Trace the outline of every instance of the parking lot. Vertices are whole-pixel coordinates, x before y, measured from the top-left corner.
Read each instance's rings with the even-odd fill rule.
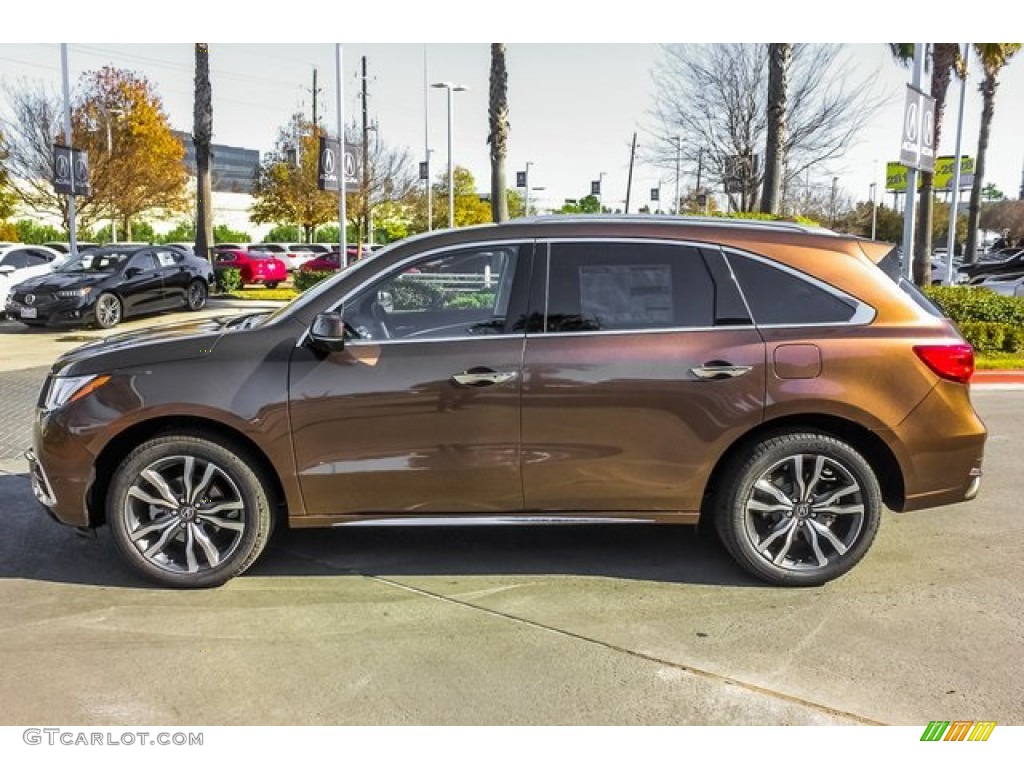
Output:
[[[281,531],[254,569],[220,589],[196,592],[152,589],[121,566],[106,530],[89,539],[48,520],[34,500],[20,458],[38,385],[55,354],[97,332],[35,331],[0,322],[0,391],[5,414],[0,426],[0,504],[5,534],[0,539],[0,653],[8,662],[0,679],[0,723],[7,724],[742,724],[924,724],[931,720],[993,720],[1001,724],[1024,724],[1019,668],[1024,646],[1018,447],[1024,439],[1023,391],[978,388],[973,397],[990,430],[983,490],[977,502],[898,516],[887,513],[874,549],[849,575],[820,589],[769,588],[744,576],[709,534],[671,526]],[[172,314],[130,323],[173,322],[187,317]],[[223,303],[207,313],[243,310]]]

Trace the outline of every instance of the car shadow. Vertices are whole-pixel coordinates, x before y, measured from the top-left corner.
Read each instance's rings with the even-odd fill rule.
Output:
[[[490,576],[557,575],[613,578],[667,583],[748,587],[765,585],[746,575],[735,565],[713,535],[689,526],[619,524],[615,525],[396,527],[315,529],[277,529],[266,551],[243,578],[354,576]],[[148,589],[153,585],[133,574],[122,562],[105,527],[87,537],[48,518],[33,497],[27,475],[0,475],[0,507],[7,521],[7,535],[0,539],[0,579],[22,579],[93,586]]]

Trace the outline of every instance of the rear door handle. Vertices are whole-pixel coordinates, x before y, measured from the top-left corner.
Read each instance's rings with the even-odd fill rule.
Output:
[[[504,383],[516,379],[517,373],[508,371],[502,372],[481,368],[474,368],[459,374],[455,374],[451,376],[451,380],[458,385],[470,387],[481,387]]]
[[[712,380],[737,377],[752,370],[752,366],[746,365],[734,365],[716,362],[692,368],[690,372],[701,379]]]

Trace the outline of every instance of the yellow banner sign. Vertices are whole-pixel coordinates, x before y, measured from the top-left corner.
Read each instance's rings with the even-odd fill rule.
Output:
[[[933,189],[938,190],[951,190],[954,173],[955,156],[943,156],[936,159],[933,181]],[[888,162],[886,168],[886,190],[892,192],[906,192],[907,180],[907,166],[897,162]],[[969,187],[973,183],[974,165],[974,158],[961,155],[961,170],[960,185],[962,189]],[[920,188],[921,178],[919,173],[918,178],[918,189]]]

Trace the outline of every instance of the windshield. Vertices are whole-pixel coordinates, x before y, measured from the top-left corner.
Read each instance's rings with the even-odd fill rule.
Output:
[[[130,257],[131,253],[116,251],[91,251],[70,259],[57,267],[55,271],[62,272],[113,272]]]
[[[366,258],[352,262],[348,266],[331,277],[320,281],[291,301],[276,310],[266,317],[266,322],[272,322],[285,314],[299,310],[328,291],[340,280],[357,270],[373,262],[375,257],[366,257]]]

